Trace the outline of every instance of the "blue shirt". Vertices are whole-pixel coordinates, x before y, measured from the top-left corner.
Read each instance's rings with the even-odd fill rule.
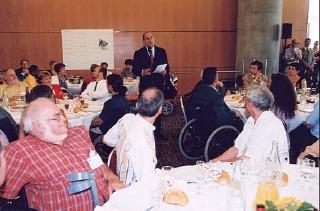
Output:
[[[313,112],[308,116],[306,123],[310,125],[312,125],[312,127],[310,131],[312,135],[318,138],[319,138],[319,101],[316,103],[315,103]]]
[[[129,102],[126,97],[119,95],[113,95],[111,99],[105,102],[104,105],[103,109],[99,116],[99,118],[103,120],[103,124],[99,126],[99,128],[104,135],[112,126],[116,124],[119,119],[125,115],[128,110],[129,106]]]

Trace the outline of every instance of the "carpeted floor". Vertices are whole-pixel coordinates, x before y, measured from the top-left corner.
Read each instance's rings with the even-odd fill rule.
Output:
[[[165,137],[165,139],[161,140],[156,138],[156,151],[158,162],[157,167],[161,168],[162,166],[167,165],[178,167],[178,166],[194,164],[196,162],[187,159],[183,157],[179,149],[178,142],[180,131],[184,124],[183,116],[179,100],[178,96],[177,98],[172,101],[172,103],[174,106],[174,111],[171,115],[162,117],[161,127]]]

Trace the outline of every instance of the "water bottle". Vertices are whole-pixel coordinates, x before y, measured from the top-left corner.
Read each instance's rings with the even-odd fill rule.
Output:
[[[4,108],[9,108],[9,99],[6,91],[4,91],[3,96],[3,102]]]
[[[246,199],[244,183],[240,169],[240,163],[236,161],[233,173],[232,180],[229,187],[227,198],[227,203],[226,210],[229,211],[245,211],[246,205]]]

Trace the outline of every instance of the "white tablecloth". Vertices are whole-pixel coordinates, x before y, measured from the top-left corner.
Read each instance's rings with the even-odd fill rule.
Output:
[[[139,93],[139,79],[124,79],[123,84],[124,82],[124,86],[126,86],[128,90],[127,93],[127,95],[138,95]]]
[[[71,95],[80,95],[81,91],[81,88],[83,81],[82,79],[81,82],[78,84],[73,84],[68,81],[66,81],[68,88],[69,91]]]
[[[181,207],[167,204],[162,202],[159,208],[150,210],[163,210],[176,211],[180,210],[197,211],[222,211],[227,210],[226,205],[230,203],[227,199],[228,185],[219,185],[215,188],[208,182],[203,189],[203,193],[201,196],[198,192],[198,185],[188,182],[189,181],[196,181],[198,170],[196,166],[185,166],[174,169],[175,182],[174,187],[183,191],[187,194],[190,202],[186,205]],[[150,208],[150,196],[151,198],[150,186],[137,183],[136,184],[120,190],[112,194],[109,201],[101,207],[97,207],[95,211],[125,211],[129,210],[140,211],[144,211]],[[319,205],[319,169],[315,168],[316,176],[312,188],[308,189],[299,185],[298,180],[298,167],[295,165],[284,165],[282,171],[289,175],[289,181],[287,186],[279,189],[280,196],[293,196],[301,200],[309,202],[318,208]],[[249,179],[245,179],[246,195],[246,211],[253,210],[253,202],[255,198],[258,185],[258,182],[253,182]],[[224,163],[222,168],[231,174],[232,166],[230,163]],[[159,180],[159,173],[150,181],[155,181]]]
[[[89,107],[83,111],[77,113],[69,112],[67,113],[68,121],[68,128],[76,126],[83,125],[88,129],[90,128],[91,123],[94,119],[98,117],[104,105],[98,102],[89,102]],[[9,109],[8,111],[16,122],[18,125],[20,122],[22,114],[22,110]]]
[[[313,105],[315,104],[306,104],[302,106],[299,103],[298,108],[299,109],[295,112],[295,116],[289,120],[288,125],[288,132],[290,132],[304,122],[305,122],[308,116],[313,110]],[[245,122],[250,116],[250,115],[246,110],[244,107],[244,103],[240,104],[237,100],[231,99],[233,98],[231,97],[235,95],[230,95],[224,98],[225,101],[228,106],[232,111],[236,111],[240,112],[242,116],[242,120]]]

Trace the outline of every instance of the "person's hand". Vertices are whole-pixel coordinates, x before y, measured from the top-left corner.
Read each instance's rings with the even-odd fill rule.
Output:
[[[225,97],[226,96],[232,95],[231,94],[230,90],[226,90],[228,91],[225,93]]]
[[[217,81],[216,84],[217,87],[223,87],[224,86],[222,82],[221,81]]]
[[[144,77],[146,75],[151,75],[151,73],[152,73],[150,68],[146,69],[144,69],[143,72]]]
[[[110,197],[113,192],[123,188],[127,186],[122,182],[113,174],[108,177],[108,192]]]
[[[255,76],[255,80],[258,82],[261,82],[262,80],[262,74],[261,73],[257,73],[256,78]]]
[[[2,185],[5,179],[6,169],[6,161],[4,157],[4,151],[3,151],[1,152],[0,153],[0,186]]]
[[[236,117],[237,117],[241,118],[242,116],[242,115],[239,111],[235,111],[235,113]]]

